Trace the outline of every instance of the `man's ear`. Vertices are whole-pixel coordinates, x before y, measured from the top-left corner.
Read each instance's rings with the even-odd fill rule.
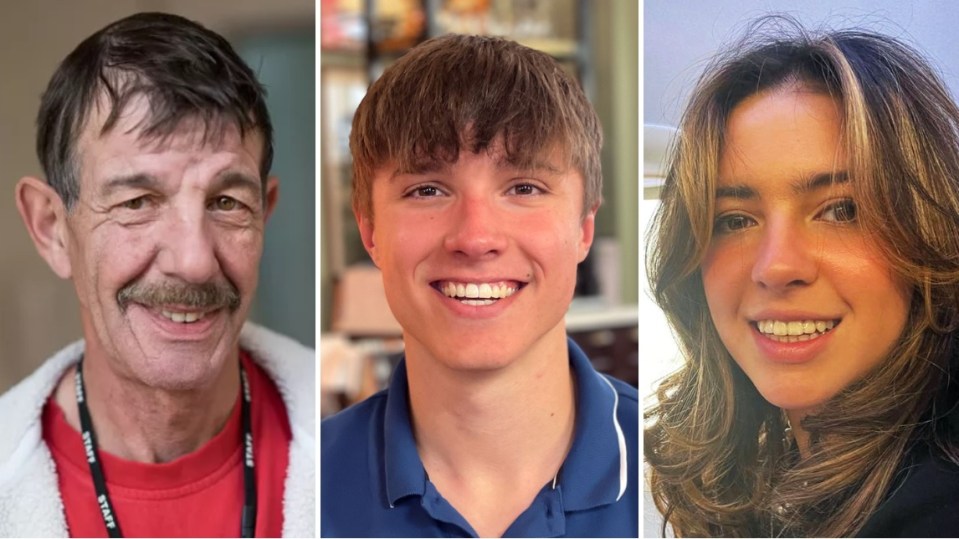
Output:
[[[375,245],[374,236],[374,230],[372,218],[354,208],[354,214],[360,233],[361,238],[365,249],[374,263],[379,268],[378,254]]]
[[[66,209],[61,198],[51,186],[41,179],[30,177],[24,177],[16,185],[15,198],[18,211],[37,250],[56,274],[65,280],[73,276],[68,249],[68,229],[66,221]]]
[[[265,212],[264,217],[267,221],[275,209],[278,200],[279,192],[279,184],[277,176],[269,176],[266,183],[264,195],[265,195],[265,203],[264,208]]]
[[[595,216],[598,209],[598,204],[589,210],[583,219],[581,225],[582,232],[580,241],[579,262],[582,262],[587,257],[594,238],[595,226]]]

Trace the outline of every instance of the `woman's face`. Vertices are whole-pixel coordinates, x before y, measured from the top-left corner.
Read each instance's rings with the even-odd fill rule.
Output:
[[[903,330],[910,301],[909,288],[893,274],[873,242],[857,223],[854,188],[846,174],[847,160],[841,140],[842,112],[836,99],[794,85],[753,95],[736,106],[730,115],[720,164],[716,198],[714,235],[701,269],[710,315],[726,348],[767,401],[789,411],[806,412],[819,406],[882,362]]]

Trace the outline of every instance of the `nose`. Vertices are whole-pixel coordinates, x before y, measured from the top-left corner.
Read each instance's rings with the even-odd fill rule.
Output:
[[[444,245],[448,251],[470,258],[484,258],[493,257],[503,252],[507,244],[507,238],[503,231],[503,217],[495,208],[493,202],[482,196],[466,196],[450,210],[453,224],[445,238]]]
[[[785,223],[769,222],[764,230],[753,265],[751,274],[753,281],[762,287],[774,291],[783,291],[813,283],[818,276],[820,258],[816,241],[802,226]]]
[[[207,220],[203,211],[181,211],[171,216],[159,239],[160,247],[157,257],[158,268],[166,275],[178,278],[185,282],[201,284],[212,281],[219,273],[219,264],[216,253],[216,247],[212,232],[211,225]]]

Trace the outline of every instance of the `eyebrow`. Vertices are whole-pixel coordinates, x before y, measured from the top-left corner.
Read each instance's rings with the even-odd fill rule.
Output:
[[[561,174],[565,169],[556,166],[547,161],[541,160],[535,160],[527,166],[523,166],[508,159],[501,157],[494,157],[494,164],[499,170],[510,169],[526,172],[542,171],[552,174]],[[388,179],[393,180],[400,176],[408,174],[422,174],[441,173],[448,172],[455,164],[455,162],[448,164],[439,160],[419,165],[415,165],[407,169],[395,169]]]
[[[518,169],[524,171],[542,171],[555,174],[561,173],[565,170],[556,166],[548,161],[540,159],[533,159],[526,167],[520,164],[504,158],[497,158],[496,163],[497,167],[502,168],[509,168]]]
[[[254,178],[247,174],[236,171],[226,171],[218,176],[214,183],[214,187],[220,190],[234,188],[240,188],[255,193],[259,198],[262,193],[264,186],[262,181],[258,178]]]
[[[107,180],[101,187],[99,191],[101,196],[108,195],[116,190],[124,188],[154,190],[160,190],[160,182],[158,178],[152,175],[144,173],[134,173],[136,174],[118,176]],[[259,199],[263,187],[261,181],[241,172],[229,170],[220,174],[214,181],[213,186],[220,190],[234,188],[240,188],[256,194]]]
[[[159,182],[155,176],[142,173],[138,173],[130,175],[125,175],[112,178],[108,180],[100,187],[99,191],[101,196],[108,195],[114,191],[123,188],[146,189],[152,190],[157,188]]]
[[[848,172],[844,171],[839,171],[835,172],[824,172],[811,175],[792,184],[793,191],[797,194],[805,194],[810,192],[820,190],[832,186],[848,183],[850,179]],[[738,185],[721,186],[716,188],[716,199],[727,198],[742,200],[748,200],[758,198],[760,194],[753,188],[744,184],[736,184]]]

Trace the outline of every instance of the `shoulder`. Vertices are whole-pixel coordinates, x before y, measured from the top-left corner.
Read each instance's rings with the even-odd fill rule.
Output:
[[[66,524],[58,488],[55,465],[42,437],[42,408],[66,369],[78,360],[83,351],[83,341],[78,341],[68,346],[47,360],[40,368],[0,397],[0,460],[0,537],[45,536],[66,536]]]
[[[609,393],[604,389],[598,389],[597,384],[593,382],[594,378],[601,381],[600,386],[604,386],[612,391],[617,418],[621,421],[626,420],[632,423],[638,421],[638,389],[617,378],[599,372],[582,349],[571,337],[567,337],[568,348],[570,361],[576,376],[580,378],[581,397],[606,401],[609,397]]]
[[[64,348],[51,357],[33,373],[2,395],[0,401],[0,426],[4,435],[0,437],[0,476],[3,475],[2,467],[17,449],[25,443],[40,443],[39,428],[42,407],[53,391],[65,370],[78,361],[84,349],[83,341],[77,341]]]
[[[313,349],[305,346],[290,338],[247,321],[240,335],[240,347],[248,352],[253,360],[263,369],[274,383],[281,395],[295,436],[299,430],[300,435],[312,438],[315,432],[315,353]]]
[[[386,401],[386,392],[382,391],[322,421],[320,428],[321,448],[320,452],[321,468],[321,536],[369,536],[371,527],[384,516],[386,496],[383,481],[385,476],[384,461],[384,425]]]
[[[954,536],[959,529],[959,511],[955,508],[959,496],[959,465],[944,458],[925,444],[918,444],[909,453],[896,475],[894,485],[884,501],[869,519],[858,535],[863,536],[937,537]]]
[[[268,367],[272,371],[280,363],[291,363],[295,368],[314,370],[315,360],[315,350],[306,346],[291,338],[251,322],[245,323],[240,335],[240,346],[248,351],[259,359],[259,363]]]
[[[616,392],[621,403],[626,407],[634,409],[638,409],[638,389],[618,379],[608,375],[601,375],[612,387]]]
[[[602,374],[597,375],[608,383],[615,393],[616,397],[616,413],[618,421],[628,436],[635,439],[638,435],[639,411],[639,404],[638,389],[618,379],[608,375]]]
[[[376,436],[384,421],[387,391],[383,390],[356,404],[351,406],[321,422],[321,454],[323,461],[327,462],[327,455],[335,456],[352,454],[361,447],[366,447],[371,441],[371,437]]]

